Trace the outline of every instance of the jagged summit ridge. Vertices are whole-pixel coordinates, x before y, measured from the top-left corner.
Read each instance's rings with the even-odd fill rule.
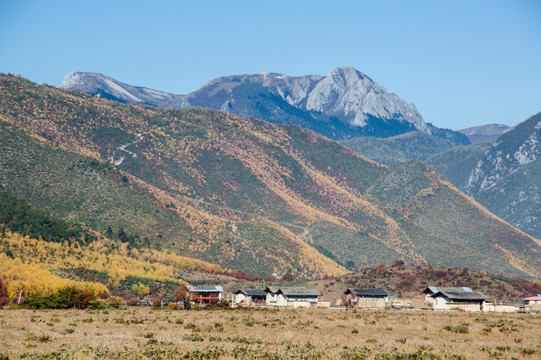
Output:
[[[366,126],[367,115],[383,119],[392,119],[406,121],[412,123],[418,131],[431,133],[421,115],[413,104],[407,102],[394,93],[388,93],[385,88],[375,82],[371,78],[351,67],[335,68],[329,75],[320,81],[309,95],[306,108],[310,110],[320,111],[334,115],[342,114],[351,121],[351,125]]]
[[[333,139],[346,139],[363,135],[382,137],[392,136],[414,130],[430,134],[430,129],[415,106],[390,92],[367,76],[351,66],[335,68],[328,76],[315,75],[293,76],[277,73],[244,74],[219,77],[208,82],[196,90],[185,95],[176,95],[146,88],[128,85],[101,74],[75,72],[68,74],[60,87],[67,89],[73,89],[119,101],[137,104],[141,103],[157,106],[181,108],[192,106],[207,107],[246,116],[254,116],[274,123],[291,124],[310,129]]]

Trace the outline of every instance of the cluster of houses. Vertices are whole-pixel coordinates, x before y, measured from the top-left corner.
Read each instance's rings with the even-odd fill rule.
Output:
[[[258,307],[324,308],[334,307],[369,308],[381,309],[388,308],[422,308],[440,310],[480,311],[489,312],[541,312],[541,294],[532,297],[524,298],[522,304],[496,304],[487,302],[487,298],[484,294],[474,291],[468,287],[444,287],[428,286],[421,295],[414,299],[406,300],[394,299],[385,289],[367,289],[349,288],[333,303],[321,300],[321,293],[316,289],[311,289],[300,286],[291,287],[269,286],[264,289],[239,289],[226,297],[231,300],[231,306]],[[224,299],[223,295],[224,291],[221,286],[187,286],[192,302],[201,305],[220,302]]]

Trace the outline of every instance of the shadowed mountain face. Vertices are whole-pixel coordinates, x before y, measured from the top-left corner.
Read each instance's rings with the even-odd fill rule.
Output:
[[[486,125],[478,126],[460,130],[458,132],[467,136],[472,144],[495,141],[502,135],[512,129],[511,127],[501,124],[488,124]]]
[[[181,254],[207,260],[227,268],[266,275],[291,273],[300,278],[345,273],[345,266],[352,268],[391,262],[396,258],[415,263],[428,262],[437,265],[460,266],[531,277],[541,275],[540,247],[537,241],[503,222],[470,198],[465,196],[430,168],[419,162],[410,162],[391,168],[377,164],[318,134],[294,126],[283,126],[208,109],[194,108],[180,110],[123,104],[47,86],[41,86],[13,76],[0,76],[0,151],[1,184],[8,191],[60,216],[86,223],[95,228],[121,227]]]
[[[125,84],[100,74],[74,72],[65,77],[61,87],[67,89],[72,89],[127,103],[179,108],[198,106],[226,111],[234,114],[253,117],[279,124],[295,125],[314,131],[331,139],[340,140],[362,136],[379,137],[389,137],[412,131],[417,131],[448,139],[459,144],[469,144],[467,137],[459,133],[435,127],[426,123],[414,105],[389,92],[364,74],[351,67],[341,67],[333,70],[328,76],[312,75],[293,77],[275,73],[225,76],[213,80],[187,95],[174,95],[163,92]]]

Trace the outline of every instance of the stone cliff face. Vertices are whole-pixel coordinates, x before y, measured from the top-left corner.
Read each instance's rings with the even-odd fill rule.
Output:
[[[462,188],[468,194],[472,196],[497,215],[535,237],[541,238],[541,225],[539,220],[541,212],[541,113],[529,118],[500,137],[496,143],[489,149],[479,161]]]
[[[243,115],[252,116],[276,123],[292,124],[308,128],[334,139],[345,139],[363,135],[382,137],[395,135],[414,130],[430,134],[431,131],[414,105],[389,92],[370,78],[352,67],[341,67],[333,70],[328,76],[312,75],[293,77],[275,73],[269,73],[225,76],[213,80],[187,95],[175,95],[159,91],[124,84],[101,74],[73,72],[68,75],[62,83],[61,88],[72,89],[124,102],[181,108],[191,106],[203,106]]]

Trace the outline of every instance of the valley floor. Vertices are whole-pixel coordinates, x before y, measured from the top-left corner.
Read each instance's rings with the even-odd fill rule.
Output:
[[[129,308],[117,310],[0,310],[0,359],[180,359],[456,359],[538,359],[541,355],[540,314],[475,314],[459,312],[407,311],[360,311],[356,313],[328,309],[242,310],[155,310],[147,308]]]

